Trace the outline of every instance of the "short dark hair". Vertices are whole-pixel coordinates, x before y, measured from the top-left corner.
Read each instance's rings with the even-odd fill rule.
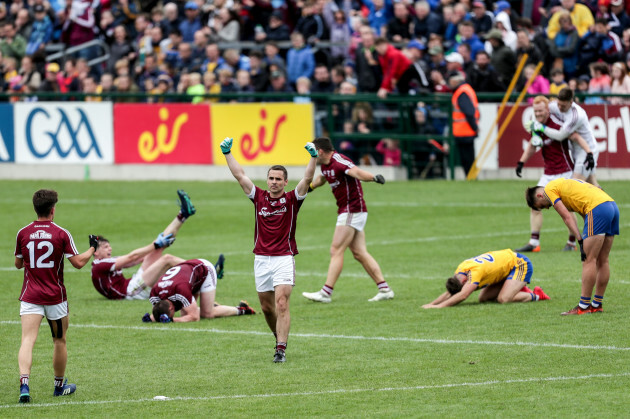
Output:
[[[154,305],[153,308],[152,313],[154,318],[156,322],[160,322],[160,317],[162,314],[166,314],[170,317],[171,316],[170,311],[170,306],[171,304],[169,300],[161,300],[161,301]]]
[[[566,87],[562,89],[561,89],[558,94],[558,100],[565,101],[572,101],[574,96],[573,92],[570,88]]]
[[[102,243],[109,243],[109,240],[103,236],[99,235],[97,235],[99,246]]]
[[[274,170],[278,170],[283,172],[284,176],[284,179],[287,180],[288,178],[288,174],[287,170],[284,166],[280,165],[274,165],[270,167],[267,174],[269,176],[270,171]]]
[[[526,189],[525,193],[525,197],[528,205],[531,209],[538,210],[535,206],[536,200],[536,192],[539,187],[540,186],[533,186],[535,187],[530,187]]]
[[[380,36],[376,38],[374,44],[377,45],[381,44],[388,43],[387,39],[384,37]]]
[[[320,149],[326,152],[330,152],[334,151],[334,148],[331,139],[327,137],[319,137],[314,140],[313,141],[313,145],[314,143],[316,149],[319,150]]]
[[[37,215],[41,217],[46,217],[50,215],[53,209],[58,201],[58,194],[55,190],[40,189],[34,193],[32,200],[34,209]]]
[[[446,284],[446,288],[448,292],[452,295],[456,294],[460,292],[463,286],[463,285],[456,275],[453,276],[447,279]]]

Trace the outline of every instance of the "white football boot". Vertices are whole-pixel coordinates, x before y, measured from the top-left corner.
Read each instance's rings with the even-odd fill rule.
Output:
[[[327,295],[323,292],[320,290],[321,291],[313,292],[314,293],[304,292],[302,294],[303,296],[308,299],[316,302],[329,303],[332,301],[331,297]]]
[[[386,288],[384,289],[379,291],[376,296],[375,296],[367,301],[371,302],[375,302],[378,301],[389,300],[394,298],[394,292],[390,288]]]

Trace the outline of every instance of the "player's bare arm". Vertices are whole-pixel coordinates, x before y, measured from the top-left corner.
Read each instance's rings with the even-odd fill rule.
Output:
[[[181,310],[181,317],[173,317],[173,322],[195,322],[200,320],[200,309],[195,300],[187,307],[183,307]]]
[[[316,165],[316,161],[317,153],[312,143],[308,143],[305,147],[311,156],[307,165],[304,176],[297,185],[296,189],[299,196],[303,196],[307,194],[309,186],[312,183],[315,171]]]
[[[15,260],[15,267],[18,269],[22,269],[24,266],[24,262],[23,258],[16,257]]]
[[[365,182],[369,182],[373,181],[379,183],[384,183],[384,178],[380,175],[375,175],[356,166],[348,170],[346,174],[350,176]]]
[[[311,183],[311,188],[314,189],[319,188],[317,187],[323,186],[326,182],[326,178],[322,175],[318,175],[320,176],[315,177],[313,181]]]
[[[554,204],[554,208],[561,217],[568,228],[572,234],[576,237],[581,238],[581,234],[577,225],[576,219],[575,218],[562,202],[563,201],[559,200]]]
[[[143,262],[146,255],[155,250],[155,245],[152,243],[148,245],[134,250],[126,255],[120,256],[116,258],[115,269],[118,270],[135,266]]]
[[[430,303],[423,305],[423,308],[428,308],[428,306],[433,306],[439,304],[444,301],[450,298],[451,294],[447,291],[440,295],[440,296]]]
[[[431,306],[426,308],[441,308],[448,307],[456,305],[465,300],[479,287],[477,285],[469,282],[467,282],[458,293],[453,295],[446,300],[436,305]]]
[[[87,264],[93,255],[95,251],[96,250],[92,247],[91,246],[88,250],[80,254],[72,256],[73,257],[67,258],[70,262],[76,269],[80,269]]]
[[[223,153],[226,159],[227,164],[234,178],[238,181],[246,195],[250,194],[254,186],[253,182],[246,176],[244,170],[240,164],[235,159],[231,152],[232,145],[233,143],[233,139],[228,137],[222,141],[220,146]]]

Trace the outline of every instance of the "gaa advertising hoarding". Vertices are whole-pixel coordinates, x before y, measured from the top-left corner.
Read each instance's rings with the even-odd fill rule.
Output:
[[[113,163],[112,103],[92,103],[74,102],[62,103],[50,102],[44,103],[30,102],[14,104],[15,150],[15,162],[20,163],[70,163],[109,164]]]
[[[630,105],[581,105],[589,117],[589,121],[600,152],[598,160],[598,167],[617,168],[630,168]],[[521,106],[516,112],[506,129],[499,143],[499,168],[510,168],[515,166],[531,136],[524,130],[523,125],[525,121],[533,118],[533,110],[531,106]],[[541,153],[536,153],[527,163],[527,167],[543,167]],[[504,117],[510,112],[511,107],[506,107],[503,113]],[[506,118],[501,118],[500,125]]]
[[[0,163],[9,162],[15,162],[14,149],[14,140],[13,107],[9,104],[0,104]]]

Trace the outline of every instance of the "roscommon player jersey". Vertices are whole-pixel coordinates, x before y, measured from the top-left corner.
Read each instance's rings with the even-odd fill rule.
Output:
[[[71,234],[51,221],[36,221],[22,228],[17,234],[15,256],[24,260],[24,281],[19,301],[41,305],[54,305],[63,303],[67,298],[63,275],[64,267],[64,256],[69,258],[78,254]]]
[[[571,211],[584,215],[588,213],[603,202],[615,201],[602,190],[584,181],[576,179],[558,179],[548,183],[544,188],[544,192],[554,206],[558,200],[561,200],[565,207]]]
[[[321,170],[322,174],[330,185],[338,207],[338,214],[347,213],[352,213],[367,212],[367,208],[364,200],[361,181],[353,177],[347,175],[347,172],[355,166],[349,158],[337,152],[333,152],[329,164],[321,165]]]
[[[481,288],[500,282],[506,279],[512,269],[516,266],[518,259],[516,253],[509,249],[503,249],[505,250],[487,252],[474,258],[468,259],[462,262],[456,269],[455,274],[462,274],[467,276],[469,282],[477,285]]]

